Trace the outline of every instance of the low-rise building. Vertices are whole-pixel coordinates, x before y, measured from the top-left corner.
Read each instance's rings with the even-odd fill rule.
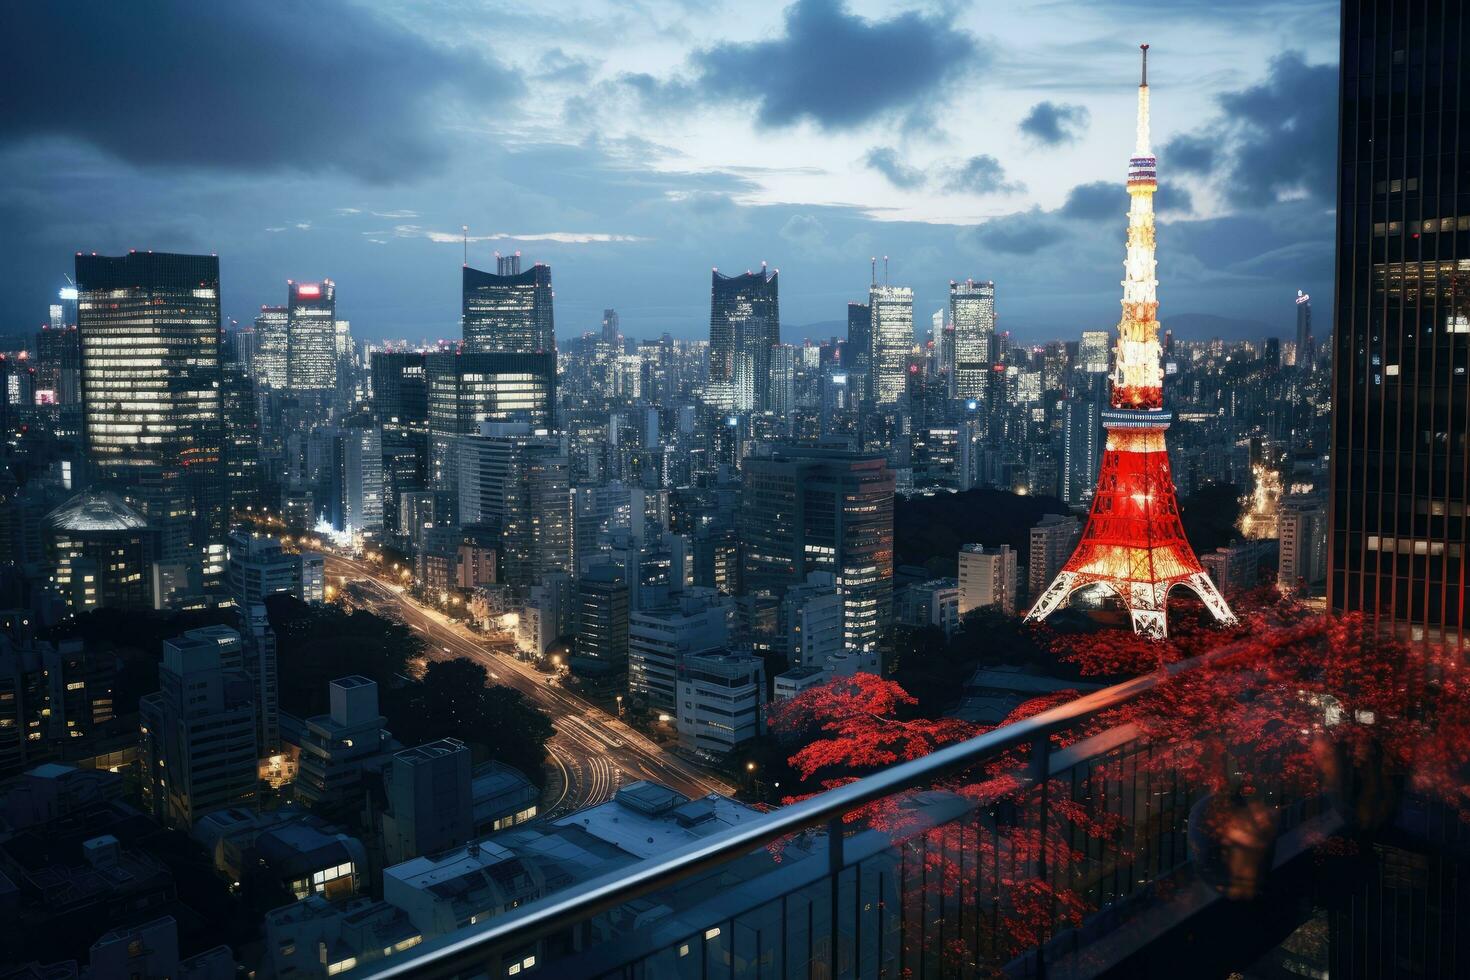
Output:
[[[681,748],[712,758],[722,758],[738,746],[764,733],[765,674],[762,660],[748,653],[717,651],[686,656],[678,672],[677,724]]]

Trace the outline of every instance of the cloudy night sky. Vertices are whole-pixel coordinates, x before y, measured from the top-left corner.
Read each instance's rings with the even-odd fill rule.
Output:
[[[9,3],[0,14],[0,251],[10,272],[0,298],[0,331],[34,329],[79,250],[118,254],[131,248],[220,254],[225,314],[246,321],[262,303],[285,303],[285,279],[334,278],[340,312],[360,339],[457,337],[462,224],[470,226],[470,264],[493,270],[494,249],[552,264],[559,336],[595,329],[605,306],[619,309],[626,336],[707,336],[710,267],[738,273],[766,261],[780,270],[784,340],[835,332],[849,301],[865,297],[870,255],[890,255],[891,281],[916,288],[915,322],[923,329],[954,278],[995,279],[1000,325],[1024,340],[1066,337],[1116,324],[1140,41],[1149,41],[1155,149],[1160,159],[1160,317],[1182,336],[1288,334],[1298,287],[1315,294],[1320,323],[1330,315],[1336,110],[1337,9],[1331,0],[1120,0],[945,3],[729,3],[430,0],[372,5],[335,0],[257,3],[79,2]]]

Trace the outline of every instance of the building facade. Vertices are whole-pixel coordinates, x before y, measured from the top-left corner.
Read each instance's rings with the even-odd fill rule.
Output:
[[[1470,149],[1464,145],[1463,130],[1470,103],[1465,52],[1469,14],[1463,4],[1441,0],[1348,0],[1343,4],[1337,226],[1328,601],[1335,613],[1364,612],[1370,619],[1432,641],[1464,643],[1467,530],[1467,445],[1466,352],[1470,339],[1470,307],[1466,304],[1465,264],[1470,258],[1470,219],[1464,194],[1470,183]]]

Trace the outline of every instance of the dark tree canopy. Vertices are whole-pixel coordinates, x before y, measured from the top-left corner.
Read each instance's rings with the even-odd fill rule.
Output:
[[[991,547],[1006,544],[1018,553],[1018,560],[1024,565],[1029,554],[1029,530],[1047,514],[1069,514],[1069,506],[1054,497],[1022,495],[994,489],[976,489],[955,494],[943,493],[897,500],[895,507],[895,560],[897,564],[923,565],[936,575],[952,577],[957,574],[958,551],[964,544],[981,543]]]

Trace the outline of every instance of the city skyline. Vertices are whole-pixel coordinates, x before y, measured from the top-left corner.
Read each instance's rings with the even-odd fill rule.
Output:
[[[559,0],[552,9],[460,0],[221,5],[18,6],[0,14],[0,36],[22,39],[0,66],[0,216],[10,285],[0,302],[0,896],[0,972],[15,979],[368,980],[414,977],[1288,977],[1470,977],[1458,938],[1470,928],[1470,686],[1463,564],[1470,547],[1470,230],[1467,0],[1030,0],[994,9],[939,0],[790,0],[753,10],[721,0]]]
[[[206,147],[212,127],[198,121],[145,148],[108,126],[72,133],[55,65],[39,84],[19,58],[7,69],[32,100],[0,127],[0,171],[10,174],[7,213],[20,287],[0,302],[0,316],[17,329],[41,321],[74,251],[221,252],[223,313],[248,323],[261,305],[280,302],[280,279],[327,274],[339,284],[341,312],[364,340],[455,335],[462,225],[469,225],[471,266],[490,269],[495,249],[555,268],[561,338],[597,329],[602,308],[620,309],[628,336],[702,335],[702,273],[712,265],[731,275],[766,262],[786,272],[786,340],[841,321],[846,302],[862,299],[869,255],[891,255],[893,283],[914,287],[918,319],[944,306],[950,279],[1006,282],[997,325],[1025,342],[1109,324],[1115,221],[1125,210],[1106,133],[1129,109],[1109,45],[1093,44],[1113,28],[1105,10],[1078,15],[1048,4],[980,22],[971,11],[892,13],[807,0],[710,39],[653,42],[636,19],[618,11],[570,14],[557,27],[558,55],[547,52],[543,28],[517,23],[526,51],[493,36],[473,58],[451,40],[453,19],[391,9],[373,18],[350,6],[302,13],[301,36],[321,17],[372,60],[395,43],[422,72],[384,107],[378,142],[350,121],[351,102],[318,125],[307,156],[289,144],[301,125],[282,105],[316,106],[331,93],[305,94],[307,68],[281,65],[270,87],[217,77],[228,61],[203,66],[174,51],[160,51],[158,84],[191,77],[227,111],[250,110],[251,125]],[[1335,43],[1330,3],[1249,3],[1204,51],[1188,42],[1220,14],[1188,7],[1150,25],[1159,76],[1171,95],[1158,106],[1160,142],[1173,150],[1161,225],[1164,324],[1179,315],[1181,336],[1251,336],[1292,333],[1287,301],[1299,290],[1330,297],[1330,144]],[[854,51],[936,51],[936,77],[884,61],[849,95],[818,90],[781,105],[744,92],[734,75],[755,62],[795,71],[792,49],[814,29],[831,36],[834,77],[854,72]],[[617,56],[592,57],[586,37],[601,15],[628,27],[642,75]],[[185,12],[176,31],[205,23],[253,38],[279,26],[265,14]],[[97,21],[15,25],[88,38],[121,26]],[[1046,40],[1042,27],[1066,16],[1070,41]],[[514,103],[530,93],[551,108],[532,117]],[[1058,290],[1050,269],[1085,270]],[[1065,45],[1100,48],[1082,66]],[[73,65],[78,85],[107,65]],[[73,193],[54,195],[49,182],[71,176]],[[743,144],[758,145],[768,164],[754,167]],[[975,128],[961,104],[996,124]],[[285,39],[277,62],[287,60],[298,40]],[[1237,325],[1201,323],[1196,316],[1223,316]],[[589,114],[588,102],[616,111]]]

